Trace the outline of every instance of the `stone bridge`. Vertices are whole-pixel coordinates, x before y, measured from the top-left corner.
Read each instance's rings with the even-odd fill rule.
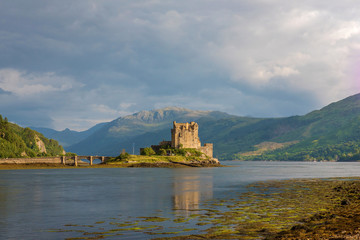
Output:
[[[85,160],[83,159],[89,160],[91,166],[92,164],[93,166],[93,162],[96,158],[97,159],[101,160],[101,163],[103,163],[111,157],[99,156],[80,156],[68,157],[64,156],[62,157],[62,161],[61,163],[65,165],[67,160],[74,160],[74,165],[77,166],[78,166],[79,160]]]

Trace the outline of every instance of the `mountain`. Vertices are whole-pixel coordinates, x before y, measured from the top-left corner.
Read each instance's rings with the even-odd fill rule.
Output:
[[[53,156],[65,154],[64,149],[60,146],[56,140],[50,139],[45,138],[42,134],[33,130],[29,128],[23,128],[15,124],[8,122],[7,118],[3,119],[0,114],[0,158],[28,157],[47,156]]]
[[[66,148],[67,151],[74,152],[80,154],[94,154],[116,156],[124,149],[131,154],[133,152],[138,153],[140,147],[144,147],[156,144],[164,139],[171,139],[170,131],[173,121],[182,122],[199,121],[202,119],[209,121],[213,121],[231,117],[231,115],[225,113],[214,111],[195,111],[183,108],[171,107],[150,111],[143,111],[127,116],[119,118],[107,124],[87,138],[78,143]]]
[[[248,160],[330,160],[338,161],[360,160],[360,93],[337,102],[331,104],[319,110],[317,110],[303,116],[296,116],[285,118],[281,118],[263,119],[246,126],[241,127],[220,138],[214,136],[214,144],[218,141],[219,147],[218,152],[225,158]],[[226,144],[229,148],[222,147],[221,144]]]
[[[360,93],[329,105],[319,110],[313,111],[303,116],[295,116],[280,118],[254,118],[234,116],[222,112],[210,111],[197,111],[181,108],[172,107],[150,111],[143,111],[132,115],[119,118],[102,126],[87,137],[77,143],[67,147],[66,150],[80,154],[94,154],[116,156],[123,149],[130,153],[138,153],[139,147],[146,147],[157,143],[163,140],[171,140],[170,131],[173,121],[182,122],[196,121],[199,125],[199,135],[202,143],[214,143],[214,156],[221,159],[260,160],[291,160],[306,161],[321,160],[346,161],[360,160]]]
[[[47,138],[55,139],[64,147],[68,147],[77,143],[85,139],[100,129],[108,123],[100,123],[85,131],[79,131],[81,132],[71,130],[67,128],[65,130],[61,131],[57,131],[53,129],[48,128],[34,127],[29,127],[32,129],[41,133]]]

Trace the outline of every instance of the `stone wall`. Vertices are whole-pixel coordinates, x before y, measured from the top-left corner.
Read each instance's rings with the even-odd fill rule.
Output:
[[[40,157],[38,158],[12,158],[0,159],[0,164],[33,164],[42,163],[57,164],[61,164],[62,162],[62,158],[60,157]]]
[[[92,165],[93,164],[93,160],[98,159],[100,159],[102,163],[105,162],[111,158],[112,157],[98,156],[78,156],[74,157],[68,156],[62,156],[58,157],[48,157],[26,158],[10,158],[0,159],[0,164],[58,164],[73,165],[77,166],[77,164],[88,164]],[[88,161],[83,161],[83,160],[87,160]]]

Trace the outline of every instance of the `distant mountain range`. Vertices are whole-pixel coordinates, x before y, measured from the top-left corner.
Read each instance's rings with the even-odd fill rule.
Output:
[[[48,138],[57,140],[63,147],[68,147],[79,142],[88,137],[108,123],[100,123],[89,129],[88,130],[79,132],[68,129],[68,128],[62,131],[57,131],[53,129],[48,128],[36,127],[29,127],[32,129],[36,131],[41,132],[44,136]]]
[[[142,111],[132,115],[119,118],[102,126],[100,129],[77,143],[66,148],[67,151],[83,154],[90,154],[111,155],[109,156],[119,155],[123,148],[130,153],[138,153],[140,147],[144,147],[156,144],[162,140],[171,138],[170,131],[173,121],[183,122],[194,121],[198,121],[203,118],[210,120],[216,120],[229,117],[227,113],[204,111],[194,111],[182,108],[169,107],[162,109],[150,111]]]
[[[202,143],[214,143],[214,155],[221,159],[264,160],[355,160],[360,159],[360,93],[305,115],[280,118],[260,118],[240,117],[217,111],[197,111],[181,108],[171,107],[150,111],[144,111],[131,115],[119,118],[111,122],[100,124],[84,132],[77,132],[66,129],[60,132],[49,129],[33,128],[48,137],[56,139],[65,146],[65,150],[81,154],[118,155],[124,148],[128,153],[133,153],[133,146],[136,154],[140,147],[145,147],[170,138],[170,131],[173,121],[182,122],[196,121],[199,125],[199,133]]]

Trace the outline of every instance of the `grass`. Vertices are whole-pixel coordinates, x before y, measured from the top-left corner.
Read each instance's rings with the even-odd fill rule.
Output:
[[[129,163],[163,163],[182,162],[184,163],[196,161],[196,158],[191,156],[189,157],[177,155],[175,156],[169,156],[153,155],[149,156],[141,155],[129,155],[126,159],[117,161],[115,159],[107,162],[109,164]]]
[[[186,158],[181,156],[157,156],[134,155],[129,155],[129,157],[127,159],[118,161],[109,161],[108,164],[112,164],[131,163],[169,163],[172,161],[186,161]]]

